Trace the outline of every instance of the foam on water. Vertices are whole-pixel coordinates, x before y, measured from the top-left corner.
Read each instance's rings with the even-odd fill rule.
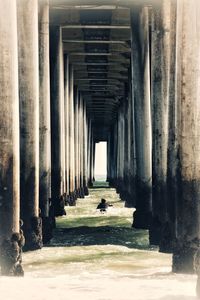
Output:
[[[124,208],[124,204],[118,197],[113,189],[105,189],[92,189],[89,198],[78,200],[77,207],[67,207],[67,216],[57,219],[57,227],[54,238],[49,246],[37,251],[27,253],[23,255],[25,274],[25,278],[12,278],[0,277],[0,299],[9,300],[19,299],[42,300],[64,300],[68,299],[107,300],[191,300],[196,299],[195,295],[196,275],[171,274],[171,255],[159,253],[157,248],[149,248],[148,241],[148,232],[144,230],[135,230],[131,229],[133,209]],[[105,215],[95,211],[101,197],[105,198],[114,205]]]

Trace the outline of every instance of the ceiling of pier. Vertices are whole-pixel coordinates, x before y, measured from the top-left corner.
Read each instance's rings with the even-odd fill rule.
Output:
[[[92,119],[95,136],[96,141],[107,140],[107,135],[117,116],[117,111],[120,104],[127,95],[126,87],[127,87],[130,64],[130,10],[128,6],[132,1],[119,1],[114,0],[104,1],[61,1],[51,0],[50,21],[51,25],[57,25],[62,27],[63,37],[64,52],[69,55],[70,61],[73,65],[75,70],[74,77],[75,83],[82,93],[83,97],[87,104],[87,109]]]

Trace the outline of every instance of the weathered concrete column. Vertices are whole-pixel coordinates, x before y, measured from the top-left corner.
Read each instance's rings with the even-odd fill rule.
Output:
[[[30,250],[37,249],[42,247],[42,224],[41,219],[39,216],[39,77],[38,24],[38,0],[18,0],[18,43],[19,65],[19,85],[20,107],[20,181],[21,217],[24,222],[23,230],[24,230],[26,241],[26,249]]]
[[[61,31],[61,35],[60,62],[60,79],[61,99],[61,160],[62,180],[62,195],[61,199],[62,203],[62,207],[65,203],[66,197],[66,170],[65,172],[66,165],[65,161],[66,157],[66,153],[65,149],[66,145],[65,137],[66,137],[65,133],[66,125],[65,104],[65,90],[64,73],[65,69],[64,62],[64,55],[62,39],[62,29]],[[65,212],[63,209],[63,214],[65,214]]]
[[[200,234],[200,201],[200,141],[199,137],[200,127],[200,107],[199,103],[200,91],[200,17],[200,2],[195,0],[190,1],[186,0],[177,0],[177,45],[177,58],[176,62],[177,68],[177,112],[178,134],[178,157],[179,161],[178,168],[178,195],[176,207],[177,209],[177,223],[176,236],[177,242],[173,257],[173,271],[178,272],[193,272],[193,257],[194,253],[199,246]]]
[[[0,0],[0,70],[0,101],[1,105],[0,114],[0,178],[1,185],[0,190],[0,259],[1,275],[23,275],[23,270],[21,266],[21,255],[23,243],[23,234],[19,227],[19,192],[19,136],[19,108],[18,85],[18,68],[17,35],[17,22],[16,1],[10,0],[6,1]]]
[[[88,136],[87,147],[88,151],[87,152],[87,166],[88,174],[87,172],[88,177],[87,180],[88,186],[90,186],[91,180],[91,157],[92,153],[91,148],[92,130],[92,123],[90,118],[88,116]]]
[[[69,183],[70,201],[70,205],[75,205],[76,198],[75,189],[75,165],[74,146],[74,135],[75,137],[74,130],[74,72],[73,67],[74,66],[70,65],[69,70],[69,78],[70,82],[69,91]]]
[[[121,191],[120,192],[121,197],[125,202],[125,200],[123,196],[124,188],[124,173],[125,155],[125,103],[123,103],[121,114],[121,134],[120,149],[121,153],[120,166],[120,187]],[[125,102],[125,99],[124,100]]]
[[[113,143],[112,145],[113,136],[113,132],[112,129],[109,133],[107,143],[107,180],[110,184],[111,186],[111,180],[112,182],[111,175],[111,171],[112,159]]]
[[[152,155],[153,159],[153,190],[152,213],[152,223],[150,229],[150,244],[159,245],[161,237],[162,222],[162,218],[165,218],[163,206],[165,205],[167,196],[167,153],[168,131],[168,114],[169,104],[167,95],[163,95],[162,83],[163,85],[162,76],[163,67],[162,63],[163,51],[162,45],[163,35],[169,34],[164,30],[162,21],[163,15],[161,0],[157,6],[153,7],[152,14],[152,115],[153,125],[152,123],[153,131],[153,151]],[[167,76],[167,83],[169,78]]]
[[[116,145],[115,141],[116,129],[116,124],[112,126],[110,133],[107,147],[109,152],[109,170],[107,179],[110,187],[115,187],[116,171]]]
[[[131,102],[131,92],[130,94],[131,89],[127,87],[127,100],[126,104],[125,121],[125,171],[124,176],[125,196],[125,202],[126,200],[125,206],[128,207],[134,207],[132,189],[131,170],[132,169],[133,161],[131,150],[131,149],[133,145],[131,144],[132,138],[132,125],[131,121],[132,121],[131,115],[132,111]]]
[[[153,129],[153,191],[152,214],[152,222],[150,230],[150,244],[160,244],[160,249],[164,252],[170,252],[172,245],[172,232],[169,217],[167,210],[168,202],[167,178],[168,168],[168,155],[169,129],[171,125],[169,121],[170,81],[174,79],[170,79],[170,66],[171,52],[172,48],[170,48],[171,38],[171,6],[173,1],[160,1],[157,6],[153,7],[152,14],[152,107]]]
[[[113,138],[114,144],[113,142],[114,147],[113,154],[113,178],[111,184],[111,186],[116,187],[117,185],[117,173],[118,157],[118,119],[115,123],[113,130]]]
[[[92,168],[93,182],[95,181],[95,164],[96,150],[96,144],[94,138],[93,141],[93,159]]]
[[[120,114],[120,110],[118,110],[118,114],[116,130],[116,143],[117,147],[116,154],[116,180],[115,182],[116,192],[119,193],[119,185],[120,169],[120,159],[121,155],[120,148],[120,141],[119,143],[121,131],[120,120],[121,116]]]
[[[84,172],[83,165],[84,167],[83,161],[84,157],[83,144],[83,137],[84,139],[83,132],[83,127],[84,129],[83,122],[83,100],[82,95],[80,95],[79,104],[79,145],[80,169],[80,197],[83,198],[84,198],[85,195],[84,190],[84,186],[83,182]]]
[[[168,138],[167,145],[167,195],[164,196],[161,201],[163,201],[161,217],[162,222],[161,237],[159,244],[160,252],[172,252],[174,247],[175,229],[176,203],[176,196],[177,191],[176,187],[177,183],[177,116],[177,103],[175,95],[176,69],[175,56],[176,58],[176,44],[175,40],[176,36],[176,1],[164,1],[162,7],[163,13],[162,23],[165,32],[162,37],[162,58],[161,62],[162,74],[162,94],[165,100],[165,105],[168,105],[168,116],[164,116],[164,121],[168,123],[166,130],[167,138]]]
[[[124,149],[124,161],[123,180],[123,189],[122,191],[123,195],[122,199],[125,201],[125,205],[126,207],[130,206],[132,196],[131,198],[131,196],[129,187],[130,177],[130,167],[131,163],[130,158],[130,113],[130,100],[128,96],[128,87],[127,85],[125,89],[126,93],[126,96],[124,100],[124,112],[123,116],[124,120],[124,143],[123,141]]]
[[[77,87],[75,88],[74,107],[74,150],[75,160],[74,164],[75,172],[75,189],[76,197],[79,197],[80,195],[79,176],[79,118],[78,114],[79,104],[79,92]]]
[[[130,96],[131,99],[130,104],[130,131],[131,135],[130,140],[131,147],[130,148],[130,192],[132,200],[132,205],[135,209],[136,205],[136,135],[135,116],[135,106],[134,87],[134,83],[131,79]],[[131,78],[133,78],[132,73],[133,72],[132,63],[131,65]]]
[[[119,153],[118,160],[118,177],[117,182],[118,180],[117,187],[117,192],[119,193],[122,200],[125,200],[123,196],[123,191],[124,185],[123,187],[124,171],[124,150],[125,144],[124,146],[124,141],[125,131],[124,133],[125,128],[124,111],[124,103],[122,103],[119,109],[119,122],[118,127],[119,125],[118,132],[118,155]]]
[[[164,240],[164,248],[173,251],[174,243],[175,239],[176,225],[176,214],[177,216],[176,207],[176,203],[178,188],[177,190],[178,184],[177,168],[178,166],[178,147],[177,136],[178,132],[177,123],[177,98],[175,94],[176,90],[176,22],[177,8],[176,1],[171,1],[170,14],[170,67],[169,94],[169,112],[168,116],[169,118],[168,122],[169,126],[168,141],[167,174],[167,220],[166,225],[170,224],[170,226],[166,226],[162,228],[167,230],[167,235],[165,230],[163,230],[162,237],[163,237],[160,243],[160,250],[162,250],[162,245]],[[171,241],[169,244],[169,240]]]
[[[78,193],[78,197],[80,198],[82,197],[81,186],[81,181],[80,177],[81,171],[81,144],[80,125],[80,98],[81,96],[79,91],[77,101],[77,111],[78,133],[78,144],[77,151],[78,151],[77,155],[78,159],[77,164],[77,179]]]
[[[93,134],[92,123],[91,124],[91,133],[90,148],[90,152],[89,161],[90,159],[89,168],[89,183],[88,181],[89,187],[91,187],[93,186],[94,171],[93,168],[94,150],[94,138]]]
[[[87,148],[88,135],[87,124],[87,117],[86,104],[84,100],[83,103],[83,184],[84,192],[85,196],[89,195],[88,186],[88,174],[87,153],[88,149]]]
[[[57,27],[52,27],[50,33],[50,58],[51,66],[50,64],[51,72],[51,152],[52,180],[51,184],[52,202],[54,210],[55,216],[57,216],[65,214],[64,206],[65,204],[64,194],[66,190],[65,187],[65,158],[64,160],[65,152],[65,145],[64,122],[64,65],[63,60],[62,33],[61,28]]]
[[[113,134],[112,130],[110,130],[110,132],[108,136],[107,145],[107,177],[106,179],[110,186],[111,186],[111,180],[112,182],[111,175],[111,171],[112,159],[112,155],[113,147],[111,147],[112,134]]]
[[[64,99],[65,123],[65,176],[66,188],[66,192],[65,203],[68,204],[69,204],[70,199],[69,184],[69,57],[66,55],[65,54],[64,61],[64,97],[65,101]]]
[[[135,207],[136,203],[135,190],[136,167],[136,162],[135,140],[135,136],[134,132],[135,126],[134,118],[133,109],[132,93],[131,80],[130,79],[129,95],[129,99],[128,118],[129,138],[130,147],[129,151],[129,155],[128,159],[129,163],[128,177],[129,177],[128,181],[129,183],[128,187],[129,197],[129,201],[126,205],[129,207]]]
[[[136,210],[134,214],[134,218],[133,227],[146,229],[149,228],[149,223],[151,208],[152,180],[152,165],[151,154],[152,146],[151,139],[152,135],[151,130],[151,113],[150,90],[150,63],[149,56],[150,58],[149,49],[149,16],[148,7],[138,8],[137,7],[132,10],[131,15],[132,37],[132,91],[134,100],[135,110],[136,157]]]
[[[122,196],[121,191],[122,191],[123,181],[124,169],[123,171],[124,163],[124,108],[122,103],[120,107],[119,118],[119,124],[118,141],[119,161],[118,162],[119,166],[118,167],[118,193],[119,191],[120,196]]]
[[[39,204],[41,211],[42,222],[43,228],[43,242],[45,243],[49,241],[52,237],[53,221],[50,210],[51,186],[51,139],[50,116],[50,76],[49,45],[49,0],[41,1],[39,4],[39,71],[39,115],[40,113],[39,122],[39,165]]]
[[[171,1],[170,16],[171,14],[170,37],[170,72],[169,95],[169,116],[168,114],[169,119],[168,124],[169,122],[168,147],[168,164],[167,181],[168,197],[167,206],[167,210],[170,222],[172,226],[175,235],[176,210],[177,186],[177,182],[178,180],[177,175],[178,159],[177,152],[178,154],[177,132],[178,134],[177,125],[177,98],[175,94],[176,90],[176,30],[176,24],[177,10],[177,6],[175,1]]]

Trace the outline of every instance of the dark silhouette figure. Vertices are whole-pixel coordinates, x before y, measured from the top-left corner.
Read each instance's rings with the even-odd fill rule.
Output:
[[[106,212],[106,211],[109,206],[114,206],[112,205],[107,203],[105,199],[102,198],[100,203],[98,204],[97,209],[99,209],[101,213],[102,212]]]

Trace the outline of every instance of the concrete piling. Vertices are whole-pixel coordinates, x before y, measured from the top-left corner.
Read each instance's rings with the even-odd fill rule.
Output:
[[[21,217],[24,222],[23,228],[26,240],[26,250],[42,248],[42,222],[39,213],[39,62],[38,31],[38,1],[21,0],[17,2],[18,43],[19,81],[20,115],[20,189],[21,211]]]
[[[51,208],[50,209],[51,189],[51,144],[50,111],[50,77],[49,50],[49,0],[45,1],[41,1],[39,4],[39,115],[40,113],[39,122],[39,188],[39,206],[40,206],[43,228],[43,242],[46,243],[51,239],[52,235],[52,221],[49,213]]]

